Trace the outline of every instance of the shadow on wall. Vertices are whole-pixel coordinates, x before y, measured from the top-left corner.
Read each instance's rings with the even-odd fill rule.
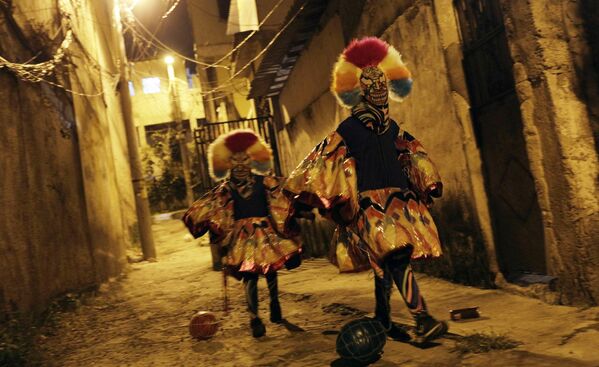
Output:
[[[480,234],[472,233],[471,229],[477,227],[472,224],[470,219],[465,217],[463,213],[471,213],[475,211],[471,208],[467,208],[457,199],[448,197],[437,203],[432,211],[439,233],[444,255],[437,259],[418,261],[413,262],[413,267],[416,271],[464,284],[482,287],[495,288],[494,280],[495,276],[490,270],[486,247]]]

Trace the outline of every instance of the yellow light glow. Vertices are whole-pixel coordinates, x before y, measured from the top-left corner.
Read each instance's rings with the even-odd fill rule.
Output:
[[[132,10],[137,6],[140,1],[141,0],[132,0],[130,4],[129,9]]]
[[[168,65],[172,65],[174,62],[174,58],[172,56],[168,55],[164,58],[165,63]]]

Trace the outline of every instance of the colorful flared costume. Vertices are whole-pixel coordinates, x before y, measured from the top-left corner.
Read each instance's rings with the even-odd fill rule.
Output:
[[[293,218],[294,210],[290,200],[280,191],[283,179],[269,175],[257,174],[268,170],[271,157],[270,150],[251,130],[237,130],[220,137],[209,147],[209,159],[211,175],[216,180],[224,181],[196,201],[183,217],[184,222],[193,236],[197,238],[209,231],[211,243],[219,244],[226,273],[244,281],[253,334],[257,337],[262,336],[265,330],[261,321],[258,317],[258,302],[257,283],[259,275],[264,275],[267,279],[270,296],[271,321],[279,323],[282,319],[278,296],[277,271],[283,267],[294,268],[300,264],[301,245],[297,239],[296,225]]]
[[[433,324],[417,286],[409,265],[411,259],[438,257],[442,252],[437,229],[428,209],[432,202],[432,197],[439,197],[442,192],[442,184],[438,173],[421,144],[388,117],[388,96],[400,100],[410,92],[412,82],[410,73],[394,48],[377,38],[366,38],[351,43],[341,55],[334,69],[332,91],[343,106],[351,108],[351,116],[345,120],[310,153],[290,175],[284,188],[290,198],[319,209],[321,213],[338,224],[331,249],[331,260],[343,272],[363,271],[372,267],[376,273],[376,315],[388,330],[392,327],[389,312],[390,283],[395,282],[407,305],[415,318],[424,338],[431,339],[447,329],[443,323]],[[425,323],[430,323],[435,330],[431,331]]]

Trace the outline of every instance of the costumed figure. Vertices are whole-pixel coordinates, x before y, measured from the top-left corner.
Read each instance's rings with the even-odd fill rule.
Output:
[[[277,271],[285,266],[289,269],[299,266],[301,249],[300,244],[296,238],[297,231],[293,216],[294,210],[290,201],[281,191],[282,179],[269,174],[271,166],[272,153],[269,147],[252,130],[235,130],[216,139],[209,147],[209,165],[210,173],[214,180],[221,183],[194,203],[184,216],[183,221],[193,236],[197,238],[209,231],[211,243],[219,245],[223,258],[224,272],[244,282],[247,305],[251,320],[250,324],[254,338],[265,335],[265,327],[258,315],[258,297],[257,284],[259,275],[264,275],[267,281],[270,297],[270,320],[275,323],[283,322],[278,295]]]
[[[393,323],[390,316],[390,292],[394,281],[415,320],[416,326],[415,332],[420,342],[429,341],[447,332],[447,324],[431,317],[410,267],[410,260],[441,256],[441,247],[436,226],[428,210],[433,198],[442,195],[442,184],[436,169],[421,144],[389,117],[388,99],[401,100],[409,94],[412,84],[411,75],[397,50],[378,38],[369,37],[354,41],[343,51],[334,67],[331,89],[340,104],[351,109],[351,116],[340,123],[335,131],[318,144],[291,174],[283,189],[292,199],[319,209],[322,214],[338,224],[331,248],[331,260],[343,272],[352,272],[375,268],[376,317],[384,326],[390,338],[409,341],[410,335],[398,325]]]

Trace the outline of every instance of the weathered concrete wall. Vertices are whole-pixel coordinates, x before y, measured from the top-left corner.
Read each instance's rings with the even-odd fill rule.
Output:
[[[285,118],[286,128],[280,132],[282,169],[284,173],[289,173],[313,147],[335,129],[340,119],[341,110],[329,90],[330,76],[330,71],[339,54],[343,50],[344,44],[340,18],[335,15],[327,21],[320,32],[312,39],[299,58],[280,96],[280,102]]]
[[[596,303],[599,298],[599,249],[597,185],[598,166],[588,107],[595,99],[576,72],[577,65],[581,65],[579,60],[589,57],[585,48],[580,46],[584,36],[580,28],[580,14],[573,1],[546,1],[521,2],[501,1],[512,56],[514,60],[514,72],[524,125],[524,134],[540,205],[543,215],[549,271],[559,277],[559,286],[563,303]],[[587,81],[592,80],[592,70],[583,67]]]
[[[443,245],[444,256],[431,263],[423,263],[421,270],[457,281],[470,284],[485,285],[492,284],[486,247],[479,227],[465,144],[465,132],[454,105],[442,41],[434,13],[432,1],[417,1],[414,5],[406,9],[384,33],[381,37],[399,49],[413,74],[414,84],[412,92],[403,103],[391,102],[390,109],[393,117],[405,129],[421,141],[438,168],[444,184],[444,193],[442,198],[436,202],[433,212]]]
[[[62,90],[48,85],[23,82],[7,70],[0,70],[0,116],[4,133],[0,134],[2,183],[0,198],[3,214],[0,218],[0,301],[0,311],[41,311],[52,297],[64,292],[93,285],[121,272],[125,263],[125,249],[132,244],[135,213],[127,151],[117,95],[114,91],[114,55],[117,51],[111,24],[111,4],[97,2],[92,9],[81,3],[74,9],[73,24],[78,40],[70,48],[75,63],[69,84],[65,77],[59,80],[81,93],[99,94],[93,97],[72,97]],[[46,28],[47,33],[55,33],[59,22],[53,21],[57,13],[51,8],[44,13],[27,10],[48,9],[47,1],[18,2],[23,13],[16,13],[19,26],[26,30],[24,40],[35,38],[25,26],[31,18]],[[35,50],[17,38],[14,26],[9,25],[4,17],[0,17],[0,54],[10,60],[27,61]],[[99,29],[93,25],[105,24],[107,28]],[[92,57],[98,65],[91,64],[87,57]]]
[[[577,68],[577,74],[580,81],[588,86],[586,89],[590,88],[594,91],[587,94],[595,95],[598,94],[597,89],[599,85],[599,2],[592,0],[583,0],[576,4],[572,4],[575,9],[577,4],[580,17],[574,17],[576,27],[580,33],[580,26],[584,29],[585,42],[579,42],[585,50],[586,56],[581,59]],[[594,102],[587,105],[590,109],[589,116],[591,119],[596,149],[599,150],[599,103]],[[592,71],[588,76],[580,71]],[[582,38],[579,35],[578,39]]]

